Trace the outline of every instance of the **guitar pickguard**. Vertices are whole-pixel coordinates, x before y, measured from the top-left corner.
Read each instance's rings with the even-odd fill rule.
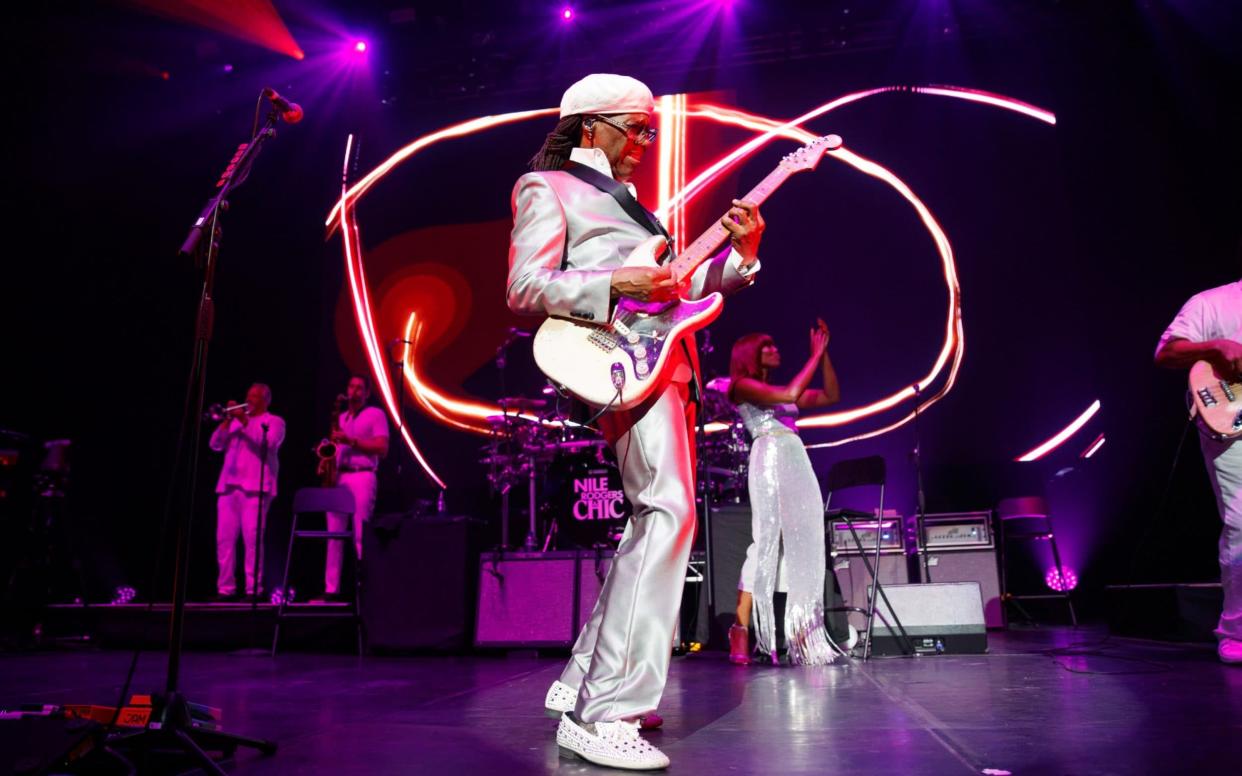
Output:
[[[635,378],[643,382],[656,373],[656,367],[669,342],[669,334],[682,322],[698,315],[713,304],[709,299],[656,304],[639,302],[623,297],[618,303],[610,326],[593,331],[587,340],[605,352],[629,358]]]

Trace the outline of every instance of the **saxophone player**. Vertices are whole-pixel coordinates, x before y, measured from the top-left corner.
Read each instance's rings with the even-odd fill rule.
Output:
[[[349,489],[354,496],[355,508],[352,518],[356,558],[362,559],[362,526],[369,522],[374,508],[377,490],[376,470],[380,460],[388,453],[389,433],[387,418],[379,408],[366,405],[370,395],[370,379],[362,375],[355,375],[350,378],[345,394],[347,406],[340,414],[329,438],[336,446],[337,485]],[[340,600],[339,584],[344,549],[342,540],[328,540],[325,576],[325,599]],[[350,519],[350,515],[328,512],[327,527],[329,531],[345,531]]]

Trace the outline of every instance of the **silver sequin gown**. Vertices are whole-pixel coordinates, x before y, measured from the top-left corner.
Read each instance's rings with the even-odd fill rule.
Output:
[[[798,410],[794,403],[764,406],[743,402],[737,408],[753,441],[750,454],[749,486],[756,557],[753,597],[753,622],[758,650],[776,658],[773,599],[782,544],[785,557],[785,580],[788,591],[785,624],[790,662],[811,665],[831,663],[835,657],[825,629],[823,596],[825,567],[823,504],[817,479],[795,425]]]

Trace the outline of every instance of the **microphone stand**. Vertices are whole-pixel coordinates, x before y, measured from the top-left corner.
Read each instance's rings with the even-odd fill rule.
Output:
[[[926,545],[925,513],[925,494],[923,484],[921,461],[921,448],[919,428],[921,388],[917,382],[913,385],[914,393],[914,421],[913,425],[914,443],[912,454],[916,477],[916,541],[915,546],[921,560],[922,582],[927,583],[932,582],[929,570],[928,549]]]
[[[266,460],[268,449],[268,437],[269,423],[265,421],[260,424],[262,435],[260,448],[261,456],[259,486],[258,511],[256,525],[255,550],[255,556],[252,563],[252,575],[254,580],[252,594],[252,612],[256,610],[261,587],[264,528],[264,501],[266,486]]]
[[[276,753],[277,745],[272,741],[250,738],[194,725],[192,705],[179,688],[193,510],[196,502],[202,429],[198,420],[203,413],[209,344],[212,338],[214,319],[214,283],[222,231],[220,224],[221,215],[228,210],[228,196],[245,181],[264,143],[274,137],[278,114],[274,109],[252,139],[240,145],[216,184],[217,192],[211,197],[181,246],[180,256],[195,256],[197,267],[202,270],[202,284],[197,310],[193,357],[179,439],[184,440],[185,423],[192,423],[185,506],[178,520],[173,579],[173,605],[170,622],[165,692],[152,695],[153,711],[149,725],[138,732],[125,731],[114,733],[110,740],[130,758],[145,763],[159,759],[171,752],[178,753],[212,776],[226,775],[206,751],[217,751],[230,758],[239,745],[255,749],[268,756]],[[204,249],[202,241],[205,234],[208,238]]]
[[[507,350],[521,335],[516,328],[510,328],[505,340],[497,347],[494,360],[498,373],[499,392],[502,399],[501,408],[504,421],[502,429],[507,438],[505,443],[506,459],[501,475],[503,479],[501,489],[501,535],[499,551],[503,552],[511,549],[510,540],[511,529],[510,522],[511,516],[510,493],[514,474],[520,473],[512,470],[512,463],[517,454],[514,446],[512,430],[509,426],[506,377],[507,367]],[[528,533],[522,548],[527,551],[535,551],[537,542],[535,536],[536,518],[532,513],[529,517]],[[533,485],[533,472],[532,479],[528,486],[531,495],[529,508],[534,510]],[[492,453],[493,457],[499,456],[500,444],[495,444]]]

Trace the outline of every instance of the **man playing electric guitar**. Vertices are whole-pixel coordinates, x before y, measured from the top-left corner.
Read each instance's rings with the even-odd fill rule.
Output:
[[[1242,375],[1242,280],[1199,293],[1188,300],[1161,338],[1155,357],[1157,365],[1172,368],[1188,368],[1200,361],[1208,361],[1221,381],[1238,382]],[[1242,664],[1242,437],[1215,438],[1205,434],[1201,436],[1201,447],[1216,497],[1223,526],[1219,547],[1219,559],[1224,597],[1222,613],[1216,630],[1219,656],[1224,663]]]
[[[749,285],[759,267],[757,255],[764,224],[755,204],[738,200],[720,223],[730,232],[731,248],[703,264],[679,286],[667,266],[622,266],[629,254],[664,229],[636,203],[630,178],[654,140],[652,92],[635,78],[595,73],[572,85],[563,95],[559,122],[514,188],[512,203],[514,223],[509,254],[508,306],[517,313],[609,323],[614,302],[622,296],[644,301],[669,300],[674,293],[693,300],[717,291],[727,294]],[[667,678],[671,646],[695,524],[694,479],[692,460],[695,406],[691,400],[691,383],[696,380],[697,356],[690,341],[676,345],[653,393],[637,407],[603,413],[598,422],[620,465],[624,490],[634,509],[595,608],[576,641],[571,660],[544,700],[549,712],[562,712],[557,744],[597,764],[634,769],[666,768],[669,758],[638,736],[640,720],[655,712]]]

